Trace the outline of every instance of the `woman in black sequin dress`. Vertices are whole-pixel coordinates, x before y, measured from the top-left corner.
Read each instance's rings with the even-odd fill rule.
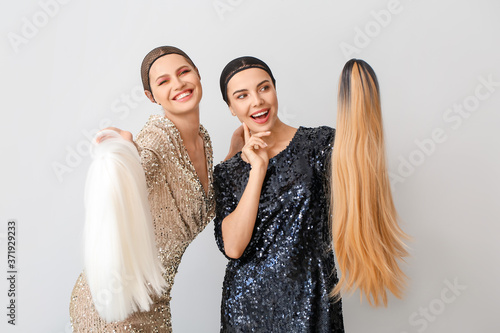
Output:
[[[214,186],[216,197],[215,235],[219,248],[229,259],[224,280],[221,313],[221,332],[344,332],[341,301],[336,301],[328,295],[337,282],[333,253],[331,247],[328,212],[327,175],[335,131],[329,127],[308,128],[302,127],[296,129],[285,124],[279,120],[274,77],[266,64],[256,58],[244,57],[232,60],[221,74],[221,91],[232,113],[244,124],[245,144],[241,152],[214,168]]]

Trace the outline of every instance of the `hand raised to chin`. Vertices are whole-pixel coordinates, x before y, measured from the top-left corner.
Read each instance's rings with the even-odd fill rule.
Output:
[[[242,151],[242,156],[245,161],[251,164],[252,168],[258,168],[267,169],[268,164],[269,160],[267,149],[267,144],[262,138],[271,135],[271,131],[254,133],[250,133],[249,129],[245,123],[243,123],[244,138],[245,142]]]

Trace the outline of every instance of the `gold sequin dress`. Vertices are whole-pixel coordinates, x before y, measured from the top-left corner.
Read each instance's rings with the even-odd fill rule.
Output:
[[[209,182],[208,194],[206,193],[187,152],[178,130],[170,120],[160,115],[152,115],[137,136],[136,142],[140,149],[141,162],[146,176],[149,201],[152,214],[158,255],[166,270],[164,277],[168,285],[162,297],[156,297],[149,312],[136,312],[124,321],[108,323],[100,318],[94,306],[84,272],[79,275],[71,296],[70,311],[71,322],[74,332],[171,332],[170,293],[181,258],[187,247],[212,219],[214,214],[214,195],[212,183],[213,159],[211,142],[207,131],[200,124],[200,136],[203,137]]]

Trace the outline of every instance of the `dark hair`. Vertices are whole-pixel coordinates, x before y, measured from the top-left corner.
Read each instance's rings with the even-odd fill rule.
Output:
[[[359,59],[350,59],[345,65],[342,71],[341,76],[339,88],[339,94],[338,94],[340,101],[344,102],[349,104],[351,99],[351,87],[352,73],[354,65],[357,64],[356,68],[360,71],[359,76],[363,87],[366,85],[370,94],[374,98],[380,99],[379,88],[377,77],[374,71],[370,65],[363,60]],[[374,82],[375,87],[370,84],[366,84],[362,78],[371,78]],[[374,87],[376,91],[372,91]]]
[[[149,76],[149,72],[152,65],[157,59],[163,56],[171,54],[177,54],[183,56],[187,60],[189,64],[193,66],[197,73],[199,74],[197,68],[193,62],[185,52],[176,47],[172,46],[160,46],[150,51],[144,58],[141,65],[141,77],[144,89],[152,93],[150,83]]]
[[[224,68],[221,74],[220,79],[220,87],[222,95],[224,101],[228,104],[227,87],[228,83],[233,76],[239,72],[251,68],[260,68],[268,73],[275,88],[276,82],[270,68],[266,63],[261,60],[254,57],[248,56],[244,56],[235,59],[229,62]]]

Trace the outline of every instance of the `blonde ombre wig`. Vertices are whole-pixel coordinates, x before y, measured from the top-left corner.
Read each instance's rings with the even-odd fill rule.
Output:
[[[337,126],[332,161],[331,177],[332,239],[341,274],[339,282],[330,294],[337,297],[343,292],[352,292],[359,288],[361,300],[365,296],[372,306],[387,305],[387,289],[400,299],[407,278],[399,266],[399,260],[407,255],[406,246],[402,240],[409,238],[398,225],[398,218],[392,197],[386,162],[379,89],[377,78],[372,68],[362,60],[352,59],[346,63],[341,75],[338,96]]]

